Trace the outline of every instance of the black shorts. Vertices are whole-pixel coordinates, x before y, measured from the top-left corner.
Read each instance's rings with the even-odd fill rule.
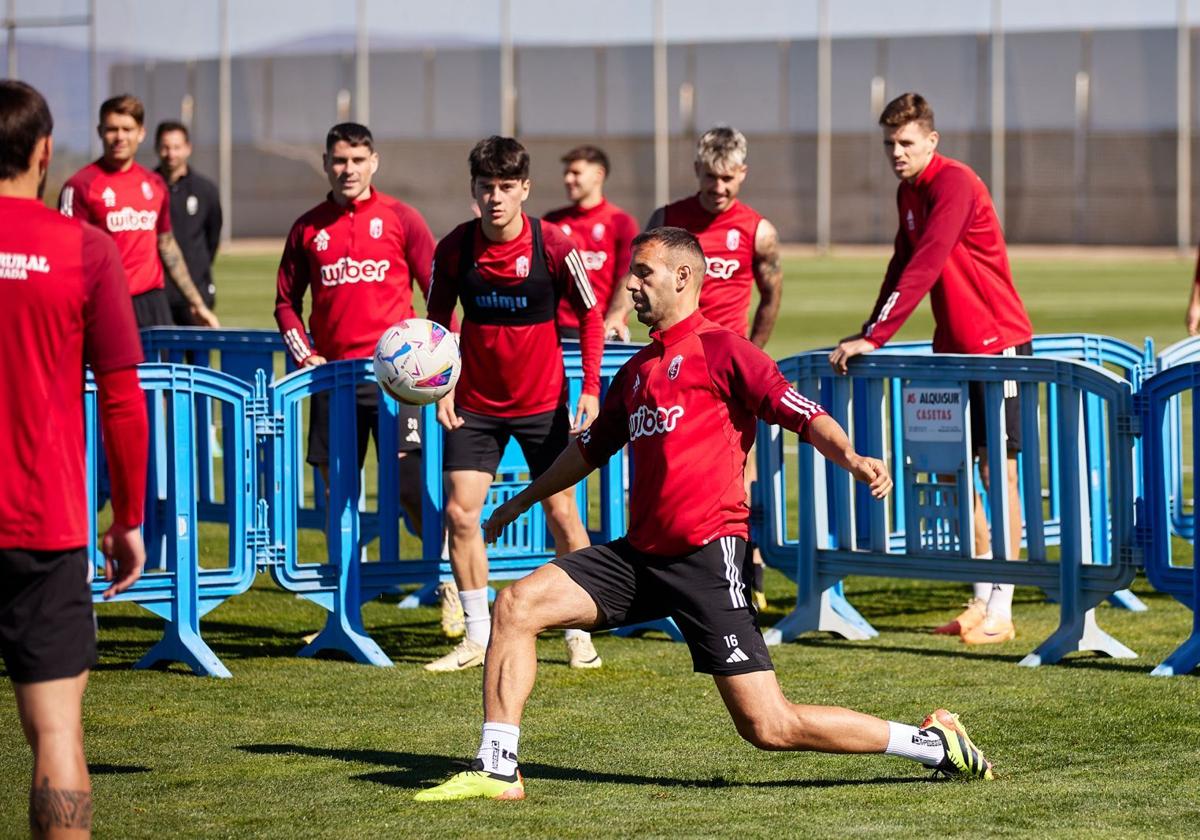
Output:
[[[971,410],[971,429],[972,451],[977,452],[987,449],[987,423],[985,405],[985,388],[981,382],[970,382],[969,387],[969,395]],[[1021,451],[1020,399],[1018,383],[1005,381],[1004,385],[1005,389],[1004,410],[1008,454],[1014,454]],[[1032,346],[1030,341],[1004,351],[1003,355],[1016,356],[1032,356]]]
[[[558,325],[557,329],[560,340],[572,340],[577,341],[581,338],[580,329],[578,326],[573,327],[569,326]]]
[[[307,461],[311,465],[316,466],[329,464],[329,427],[330,391],[313,393],[311,398]],[[357,455],[359,467],[364,463],[369,437],[376,437],[376,451],[378,455],[377,429],[379,410],[379,387],[373,383],[360,383],[356,389],[356,409]],[[421,448],[421,407],[398,403],[398,436],[397,449],[399,453],[419,452]]]
[[[457,410],[458,416],[465,421],[463,426],[444,435],[443,452],[443,471],[468,470],[495,474],[510,437],[515,438],[525,457],[531,477],[535,478],[547,470],[569,443],[570,420],[566,407],[562,406],[553,411],[522,417],[498,417]]]
[[[166,327],[175,326],[165,289],[159,288],[132,297],[135,319],[139,329],[150,327]]]
[[[0,549],[0,652],[11,680],[16,683],[31,683],[74,677],[94,666],[96,659],[96,626],[88,577],[88,561],[86,548],[64,551],[30,551],[18,549]]]
[[[624,538],[602,545],[590,546],[551,561],[562,569],[593,598],[601,615],[599,629],[608,629],[669,617],[675,620],[689,647],[695,672],[718,675],[734,675],[774,669],[767,648],[757,624],[757,615],[744,582],[752,572],[746,539],[723,537],[687,555],[667,557],[639,552]]]

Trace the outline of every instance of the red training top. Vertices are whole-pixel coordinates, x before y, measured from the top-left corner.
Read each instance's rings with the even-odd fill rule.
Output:
[[[548,212],[544,217],[545,223],[558,225],[574,244],[587,270],[601,313],[606,312],[612,298],[623,291],[616,283],[629,272],[631,243],[640,230],[632,215],[603,199],[598,205],[586,210],[572,205]],[[557,321],[560,326],[577,328],[580,322],[568,298],[564,299],[558,308]]]
[[[8,363],[0,367],[0,548],[53,551],[75,549],[88,543],[88,526],[84,423],[84,361],[90,363],[103,387],[103,377],[142,362],[142,350],[120,258],[112,241],[93,227],[64,218],[35,200],[3,197],[0,202],[0,354]],[[140,411],[141,475],[124,475],[137,469],[127,461],[113,464],[114,506],[123,501],[136,511],[130,526],[140,522],[145,480],[145,403],[138,389],[134,405]],[[117,499],[116,487],[133,487],[136,498]]]
[[[428,300],[429,318],[445,325],[460,298],[464,309],[461,337],[462,371],[455,390],[455,406],[471,412],[497,417],[521,417],[553,411],[566,402],[566,385],[562,353],[554,318],[561,301],[568,298],[579,320],[584,394],[599,395],[599,367],[603,350],[601,314],[580,256],[559,228],[522,214],[523,227],[516,239],[501,243],[485,239],[478,219],[461,224],[437,244],[433,281]],[[534,249],[535,239],[541,239],[541,249]]]
[[[171,231],[168,189],[160,176],[135,162],[125,172],[113,171],[99,159],[80,170],[65,183],[60,194],[59,208],[63,215],[88,222],[107,232],[116,243],[128,282],[129,293],[134,296],[156,289],[164,288],[164,274],[158,250],[158,235]]]
[[[749,310],[754,279],[753,269],[755,240],[761,215],[744,203],[736,201],[726,211],[714,216],[701,206],[698,196],[692,196],[661,208],[663,225],[684,228],[698,237],[706,259],[706,274],[701,290],[700,311],[708,319],[743,336],[748,336],[750,331]]]
[[[770,357],[743,337],[725,329],[696,312],[666,330],[652,333],[653,341],[629,360],[613,379],[598,418],[578,441],[586,462],[598,467],[629,442],[634,479],[630,492],[630,542],[636,549],[657,555],[676,556],[689,553],[723,536],[748,537],[749,512],[744,484],[746,457],[755,439],[757,417],[805,435],[809,423],[825,411],[793,389]]]
[[[275,317],[289,351],[298,365],[315,352],[330,360],[370,357],[381,334],[390,326],[414,315],[412,285],[414,279],[428,299],[434,244],[433,236],[421,215],[411,206],[372,189],[369,197],[343,207],[329,198],[300,217],[291,228],[278,269]],[[302,320],[304,294],[311,285],[312,305],[309,324],[316,347],[310,346]]]
[[[1013,282],[1002,231],[986,186],[970,168],[960,162],[936,154],[912,185],[902,181],[896,194],[900,220],[894,252],[872,314],[863,327],[863,336],[878,347],[885,345],[929,291],[936,325],[933,340],[934,352],[994,354],[1032,340],[1032,325]]]

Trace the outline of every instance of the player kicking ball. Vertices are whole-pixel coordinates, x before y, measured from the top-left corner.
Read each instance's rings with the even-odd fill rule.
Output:
[[[991,766],[952,713],[938,708],[918,727],[883,720],[844,708],[792,704],[781,691],[742,576],[747,564],[748,511],[741,477],[759,418],[794,431],[826,458],[869,485],[873,498],[883,499],[893,486],[883,461],[857,454],[838,422],[792,388],[769,357],[744,338],[707,320],[697,309],[706,260],[696,236],[679,228],[663,227],[642,234],[633,240],[631,273],[626,281],[639,321],[651,328],[652,342],[628,361],[615,376],[596,421],[523,491],[497,509],[484,526],[486,539],[494,541],[507,525],[541,499],[572,486],[628,444],[635,478],[630,491],[630,530],[626,537],[561,556],[499,593],[485,665],[483,738],[472,768],[416,795],[418,802],[472,798],[523,799],[526,793],[518,765],[519,726],[536,675],[536,638],[544,629],[568,627],[600,630],[672,616],[683,633],[697,672],[711,674],[740,735],[759,749],[888,754],[908,758],[948,775],[992,779]]]

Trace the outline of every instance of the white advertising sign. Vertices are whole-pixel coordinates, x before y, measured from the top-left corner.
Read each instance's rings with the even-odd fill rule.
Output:
[[[965,434],[964,423],[963,388],[959,387],[931,387],[919,386],[903,388],[904,438],[909,441],[944,443],[963,442]]]

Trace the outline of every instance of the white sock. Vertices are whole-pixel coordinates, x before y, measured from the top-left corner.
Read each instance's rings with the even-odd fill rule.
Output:
[[[464,612],[467,638],[481,645],[486,647],[490,638],[490,629],[491,625],[487,587],[474,590],[460,590],[459,596]]]
[[[938,734],[909,725],[888,721],[889,736],[885,754],[910,759],[931,767],[935,766],[945,758],[945,747]]]
[[[974,598],[983,601],[985,606],[991,596],[993,583],[977,583],[973,584]],[[993,559],[993,554],[990,549],[976,556],[976,559]]]
[[[564,632],[564,636],[567,641],[576,638],[589,639],[591,635],[587,632],[579,629],[566,629]]]
[[[1015,587],[1013,584],[994,584],[988,600],[987,609],[988,616],[1005,620],[1012,620],[1012,604]]]
[[[510,777],[515,774],[517,766],[517,755],[519,735],[519,727],[503,723],[485,722],[482,729],[482,736],[477,758],[482,761],[486,771]]]

